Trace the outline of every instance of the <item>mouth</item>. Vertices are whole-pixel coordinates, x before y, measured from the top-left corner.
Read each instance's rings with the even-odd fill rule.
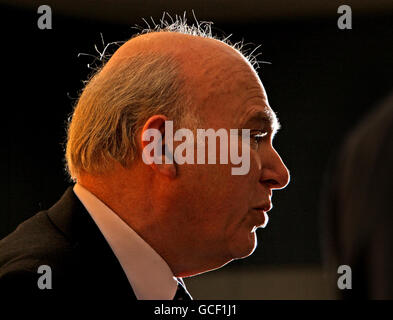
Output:
[[[253,211],[257,214],[258,220],[259,218],[258,224],[253,227],[252,232],[253,232],[258,228],[265,228],[269,220],[269,216],[266,213],[272,209],[272,205],[269,201],[269,203],[253,208]]]

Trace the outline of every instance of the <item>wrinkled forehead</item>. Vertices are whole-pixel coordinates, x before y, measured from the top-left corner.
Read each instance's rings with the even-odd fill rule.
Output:
[[[229,59],[220,63],[215,62],[215,67],[209,70],[205,70],[201,77],[195,80],[194,86],[195,90],[194,95],[198,96],[199,106],[201,113],[208,113],[207,119],[216,120],[217,125],[224,127],[240,128],[241,124],[244,122],[244,118],[249,116],[255,118],[253,115],[255,113],[265,119],[272,123],[272,126],[276,126],[276,117],[269,105],[265,89],[260,79],[255,71],[247,62],[239,58],[237,59]]]

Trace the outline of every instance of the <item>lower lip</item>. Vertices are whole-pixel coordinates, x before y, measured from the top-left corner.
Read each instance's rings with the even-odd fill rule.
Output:
[[[261,209],[255,209],[253,210],[257,213],[259,220],[259,224],[255,227],[258,228],[265,228],[269,220],[269,218],[266,212],[265,212]]]

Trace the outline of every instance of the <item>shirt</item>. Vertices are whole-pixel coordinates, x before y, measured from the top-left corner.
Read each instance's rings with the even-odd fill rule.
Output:
[[[112,210],[88,190],[77,183],[74,187],[73,191],[82,203],[96,224],[110,246],[116,257],[120,263],[138,300],[172,300],[176,292],[179,280],[176,279],[168,265],[162,257],[127,224]]]

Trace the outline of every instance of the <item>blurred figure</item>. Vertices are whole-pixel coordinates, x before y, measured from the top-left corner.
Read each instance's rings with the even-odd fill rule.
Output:
[[[393,293],[393,236],[392,196],[393,130],[393,93],[386,100],[363,120],[347,138],[341,148],[337,158],[333,161],[327,177],[323,201],[324,220],[326,224],[325,229],[325,257],[330,263],[335,273],[340,265],[349,265],[352,270],[352,289],[339,290],[339,297],[346,299],[393,299]],[[336,280],[341,276],[337,273]]]

